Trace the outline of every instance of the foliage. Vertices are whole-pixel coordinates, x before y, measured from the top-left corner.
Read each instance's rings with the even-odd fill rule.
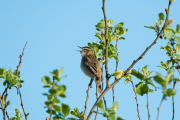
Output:
[[[167,85],[169,85],[170,84],[172,80],[179,81],[180,81],[180,79],[176,78],[173,78],[172,76],[174,73],[174,71],[170,71],[166,77],[165,78],[159,73],[155,73],[158,75],[154,76],[154,80],[159,84],[162,86],[163,90],[164,97],[165,96],[175,96],[173,95],[177,92],[176,91],[175,89],[167,89]]]
[[[65,98],[66,96],[66,92],[65,94],[66,88],[66,86],[64,85],[59,84],[59,83],[62,78],[60,78],[62,73],[63,68],[61,66],[60,70],[53,70],[53,72],[49,72],[53,75],[53,80],[51,80],[48,76],[44,76],[42,79],[45,88],[49,88],[49,89],[48,93],[43,93],[43,96],[44,94],[47,98],[47,101],[45,102],[45,106],[47,109],[47,111],[45,111],[51,115],[51,113],[54,117],[53,118],[54,120],[61,119],[65,120],[68,115],[69,115],[70,111],[70,107],[67,105],[63,103],[62,102],[60,106],[59,103],[60,105],[60,99],[59,101],[58,97]]]
[[[152,78],[154,77],[149,77],[153,71],[148,71],[148,65],[146,65],[146,66],[142,68],[141,72],[137,72],[137,71],[133,69],[131,72],[131,76],[132,75],[139,79],[140,80],[142,81],[140,82],[136,85],[136,91],[139,95],[143,96],[144,94],[149,93],[147,92],[153,93],[154,90],[151,89],[147,86],[149,85],[153,86],[155,89],[156,91],[156,88],[151,79]]]
[[[79,120],[82,120],[83,119],[84,111],[80,112],[79,112],[78,108],[74,108],[73,111],[70,112],[71,114],[72,115],[78,118],[79,118]],[[69,118],[69,119],[74,120],[75,119],[76,120],[78,119],[73,118]]]
[[[22,119],[22,116],[20,110],[16,109],[14,109],[16,114],[15,116],[17,117],[13,117],[9,120],[18,120]]]
[[[105,105],[103,105],[103,101],[102,100],[97,104],[98,108],[99,106],[100,108],[103,113],[98,113],[109,119],[110,120],[124,120],[120,117],[116,116],[116,112],[118,109],[118,102],[115,102],[113,103],[111,108],[106,108],[106,110],[103,106]]]
[[[119,59],[117,55],[117,51],[118,52],[114,45],[113,46],[112,41],[116,39],[121,40],[125,40],[125,38],[124,37],[120,37],[128,31],[128,29],[126,29],[123,27],[124,23],[123,22],[119,23],[113,27],[112,28],[113,20],[109,19],[111,20],[107,20],[108,28],[108,43],[109,41],[108,46],[108,59],[114,58],[117,61],[119,61]],[[100,40],[95,43],[93,42],[91,43],[87,43],[89,44],[87,45],[93,49],[96,56],[100,58],[98,58],[104,65],[105,63],[105,24],[104,20],[101,20],[96,26],[96,30],[101,32],[96,32],[95,36]]]

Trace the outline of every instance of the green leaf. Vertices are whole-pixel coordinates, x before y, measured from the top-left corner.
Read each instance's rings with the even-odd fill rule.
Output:
[[[155,90],[149,89],[148,92],[153,93],[154,91]]]
[[[81,118],[82,117],[84,113],[82,111],[80,114],[78,108],[74,108],[73,111],[70,112],[71,114],[79,118]]]
[[[147,28],[154,29],[155,31],[155,27],[151,26],[143,26]]]
[[[78,120],[75,118],[67,118],[67,120]]]
[[[147,93],[148,93],[149,88],[148,88],[147,84],[139,84],[136,88],[137,95],[138,94],[142,96]]]
[[[58,77],[60,77],[62,73],[63,69],[63,67],[61,67],[58,73]]]
[[[103,107],[103,101],[101,100],[98,104],[98,105],[101,109],[105,109]]]
[[[118,109],[118,102],[114,102],[112,106],[113,106],[115,113]]]
[[[42,79],[43,83],[47,86],[50,86],[51,85],[50,78],[48,76],[44,76]]]
[[[114,114],[110,114],[108,118],[110,119],[108,120],[116,120],[116,115]]]
[[[118,29],[119,28],[123,27],[124,23],[122,22],[118,23],[117,26],[116,24],[114,28]]]
[[[117,120],[125,120],[119,117],[117,117]]]
[[[161,26],[162,28],[162,23],[164,20],[164,14],[163,13],[159,13],[159,23]]]
[[[173,33],[172,32],[172,31],[167,28],[164,30],[164,34],[167,39],[172,40]]]
[[[126,39],[123,37],[119,37],[120,41],[121,39],[124,40]]]
[[[140,73],[133,69],[131,72],[131,74],[138,78],[138,79],[143,80],[145,78],[143,74]]]
[[[90,43],[88,43],[88,46],[92,48],[93,48],[93,45]]]
[[[105,24],[104,20],[101,20],[96,26],[95,24],[96,30],[100,31],[104,28]]]
[[[119,59],[117,55],[114,55],[114,59],[118,62],[119,62]]]
[[[9,99],[7,102],[7,106],[11,104],[11,101]]]
[[[180,59],[180,55],[174,53],[175,56]]]
[[[62,108],[57,105],[53,105],[54,110],[59,112],[61,109]]]
[[[174,34],[176,34],[176,31],[168,27],[166,29],[170,31]]]
[[[151,82],[150,85],[154,87],[156,92],[157,89],[156,86]]]
[[[161,74],[157,73],[156,74],[158,75],[154,76],[154,80],[161,85],[162,85],[163,88],[165,86],[165,82],[163,76]]]
[[[180,46],[180,37],[175,37],[176,39],[177,44],[179,44]]]
[[[49,92],[52,96],[57,95],[55,94],[59,91],[58,90],[53,88],[49,90]]]
[[[125,81],[125,83],[126,85],[129,81],[127,78]]]
[[[177,24],[176,31],[178,33],[180,33],[180,24]]]
[[[62,104],[62,111],[65,116],[67,116],[68,115],[70,111],[70,107],[68,105],[64,104]]]
[[[168,89],[164,91],[164,95],[167,96],[172,96],[173,97],[175,95],[176,91],[175,89]]]

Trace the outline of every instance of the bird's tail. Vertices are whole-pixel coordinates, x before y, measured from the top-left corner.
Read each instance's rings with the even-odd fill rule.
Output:
[[[97,90],[99,93],[100,95],[102,93],[101,84],[101,80],[99,79],[98,81],[96,78],[96,82]]]

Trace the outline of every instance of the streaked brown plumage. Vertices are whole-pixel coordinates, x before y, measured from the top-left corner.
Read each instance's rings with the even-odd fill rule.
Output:
[[[91,78],[95,79],[97,87],[98,92],[101,94],[102,90],[101,89],[101,68],[98,60],[94,55],[94,51],[89,47],[79,47],[83,50],[81,51],[80,52],[82,56],[81,63],[81,65],[80,66],[85,75],[89,76]]]

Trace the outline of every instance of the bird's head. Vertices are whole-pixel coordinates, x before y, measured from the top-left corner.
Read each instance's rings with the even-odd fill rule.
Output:
[[[93,54],[94,54],[94,51],[89,47],[81,47],[77,46],[83,50],[76,50],[79,51],[81,53],[82,57],[86,55]]]

